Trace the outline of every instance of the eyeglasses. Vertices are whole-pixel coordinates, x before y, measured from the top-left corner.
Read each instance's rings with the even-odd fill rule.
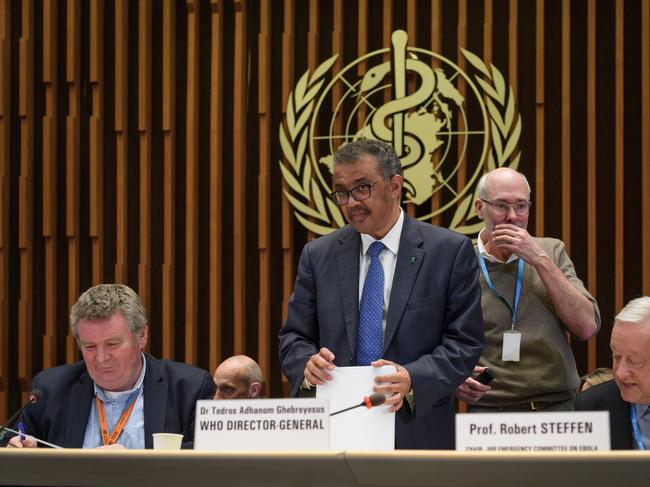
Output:
[[[528,214],[532,205],[531,201],[521,201],[513,204],[509,204],[505,202],[501,201],[493,202],[481,198],[481,201],[488,204],[492,206],[495,213],[500,216],[505,216],[509,211],[512,207],[518,216],[523,216]]]
[[[354,187],[350,190],[339,190],[335,191],[330,194],[331,199],[339,206],[347,205],[350,195],[356,201],[362,201],[371,197],[371,187],[380,182],[389,180],[390,177],[371,183],[361,184]]]

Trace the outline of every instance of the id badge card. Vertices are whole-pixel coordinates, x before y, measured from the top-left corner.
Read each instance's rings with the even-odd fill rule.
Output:
[[[503,334],[502,361],[507,362],[507,361],[518,362],[520,361],[520,355],[521,333],[516,330],[507,330]]]

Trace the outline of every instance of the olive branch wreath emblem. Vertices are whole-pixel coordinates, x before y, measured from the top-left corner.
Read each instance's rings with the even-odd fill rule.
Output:
[[[309,121],[312,115],[316,98],[323,86],[326,74],[337,59],[338,53],[321,63],[310,75],[309,69],[302,75],[288,98],[285,121],[279,128],[279,138],[284,160],[279,161],[282,176],[287,186],[283,191],[293,208],[297,220],[308,230],[318,235],[323,235],[345,225],[341,211],[321,189],[312,174],[312,162],[308,153]],[[487,170],[505,166],[518,169],[521,152],[516,150],[522,129],[521,116],[515,110],[515,99],[512,88],[507,85],[501,72],[491,63],[489,68],[478,56],[461,48],[462,55],[478,72],[474,79],[483,92],[489,118],[489,133],[491,144],[486,163]],[[477,198],[478,184],[473,192],[464,197],[458,204],[448,228],[467,235],[475,235],[484,224],[479,221],[471,222],[477,218],[473,202]]]

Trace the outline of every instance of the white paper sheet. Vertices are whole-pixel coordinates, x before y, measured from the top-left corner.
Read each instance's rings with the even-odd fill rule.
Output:
[[[330,450],[340,451],[353,450],[362,450],[385,451],[394,450],[395,426],[394,413],[389,413],[387,405],[382,405],[369,409],[364,406],[330,417]],[[326,398],[330,400],[329,407],[330,413],[361,403],[364,397],[373,394],[374,377],[381,375],[387,375],[395,372],[395,366],[385,366],[379,367],[363,366],[361,367],[339,367],[332,371],[333,380],[317,387],[317,398]]]

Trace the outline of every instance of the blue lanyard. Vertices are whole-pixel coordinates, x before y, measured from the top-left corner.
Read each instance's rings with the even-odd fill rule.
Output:
[[[515,293],[514,304],[510,305],[509,301],[495,288],[491,280],[485,263],[485,259],[477,249],[477,253],[479,260],[481,270],[488,286],[499,298],[503,300],[510,310],[512,315],[512,329],[514,329],[523,280],[524,266],[524,260],[520,258],[518,264],[517,281]]]
[[[642,451],[646,449],[642,439],[642,437],[638,420],[636,406],[635,404],[630,404],[630,413],[632,426],[638,450],[642,450]]]

